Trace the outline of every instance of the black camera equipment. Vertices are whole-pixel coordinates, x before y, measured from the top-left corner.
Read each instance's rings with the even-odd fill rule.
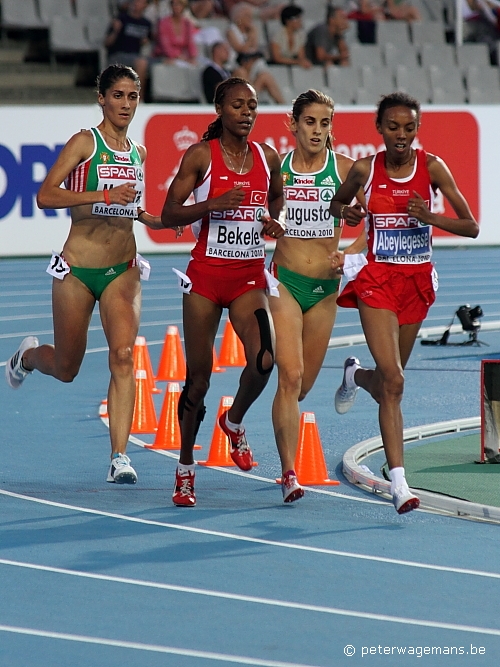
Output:
[[[478,305],[472,309],[468,303],[459,307],[454,314],[451,322],[441,338],[436,340],[424,339],[420,340],[422,345],[437,345],[441,346],[448,345],[461,346],[482,345],[487,346],[488,344],[477,339],[477,334],[481,327],[479,320],[483,315],[482,307]],[[458,318],[462,326],[463,332],[467,332],[469,336],[468,340],[457,343],[449,343],[448,341],[455,316]]]

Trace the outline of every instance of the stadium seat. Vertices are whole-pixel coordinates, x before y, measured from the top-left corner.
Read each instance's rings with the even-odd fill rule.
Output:
[[[432,65],[437,65],[450,68],[456,67],[455,52],[454,45],[429,43],[423,43],[421,46],[420,53],[421,63],[423,67],[428,67]]]
[[[74,14],[71,0],[37,0],[39,5],[40,15],[43,23],[48,27],[50,27],[54,18],[65,18],[70,19],[75,18],[75,14]]]
[[[473,86],[468,89],[468,95],[467,95],[469,104],[493,104],[500,105],[500,89],[484,89]]]
[[[1,22],[2,28],[33,29],[41,28],[45,27],[38,13],[35,0],[25,0],[22,3],[18,0],[2,0],[1,5]]]
[[[382,52],[379,45],[363,44],[350,44],[350,62],[352,67],[360,67],[364,65],[383,67]]]
[[[376,34],[377,38],[377,44],[384,45],[389,42],[401,46],[405,46],[410,44],[410,36],[407,22],[395,20],[393,21],[383,21],[377,22]]]
[[[111,21],[112,16],[109,3],[104,0],[76,0],[76,15],[80,18],[86,21],[90,18],[98,18],[107,25]]]
[[[469,65],[465,71],[465,80],[468,93],[468,101],[475,104],[486,103],[490,104],[499,102],[500,88],[500,84],[498,68],[490,66],[486,67],[474,65]]]
[[[403,47],[399,44],[389,43],[382,45],[386,67],[390,67],[395,70],[398,65],[406,65],[412,67],[416,67],[419,65],[416,46],[410,44]]]
[[[314,66],[309,69],[305,69],[295,65],[290,67],[291,78],[294,96],[295,96],[311,88],[322,91],[326,88],[325,69],[321,66]]]
[[[455,66],[450,68],[445,66],[431,65],[429,68],[429,75],[431,87],[431,101],[435,104],[462,104],[466,102],[466,96],[461,71]]]
[[[488,45],[485,43],[467,43],[456,47],[456,56],[459,67],[465,72],[466,68],[473,65],[489,68],[490,66],[490,59]]]
[[[151,67],[151,93],[153,101],[192,102],[198,102],[202,99],[201,94],[201,89],[200,72],[198,68],[180,67],[172,64],[154,63]]]
[[[422,104],[430,102],[430,86],[427,72],[423,68],[417,67],[411,67],[400,65],[396,68],[396,85],[397,89],[407,93],[417,98]]]
[[[272,64],[268,66],[270,72],[278,84],[285,100],[290,103],[296,95],[293,87],[290,70],[290,67],[286,65]]]
[[[427,22],[415,22],[411,24],[412,43],[419,45],[424,43],[439,44],[445,44],[445,32],[443,23],[438,21],[429,21]]]
[[[387,94],[393,92],[395,89],[394,77],[391,69],[385,67],[381,68],[379,67],[363,66],[360,70],[360,74],[361,88],[371,94],[372,102],[375,103],[381,95]]]
[[[52,57],[58,53],[76,53],[93,52],[97,50],[95,46],[91,45],[87,39],[85,26],[83,22],[76,17],[68,17],[62,16],[54,16],[51,21],[49,31],[49,44]]]
[[[336,104],[340,104],[347,105],[353,103],[355,98],[356,92],[360,85],[358,69],[353,67],[330,66],[326,70],[327,86]]]

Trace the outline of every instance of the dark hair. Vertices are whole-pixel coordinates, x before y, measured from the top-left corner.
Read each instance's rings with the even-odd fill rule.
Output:
[[[331,108],[331,114],[333,117],[334,109],[334,102],[331,97],[320,91],[313,89],[309,89],[301,94],[293,101],[291,116],[297,123],[300,117],[306,108],[312,104],[321,104]],[[332,149],[332,142],[330,134],[327,138],[326,145],[328,149]]]
[[[303,13],[303,9],[296,5],[288,5],[283,8],[280,15],[281,23],[286,26],[287,21],[293,18],[301,16]]]
[[[239,77],[231,77],[219,83],[216,87],[214,97],[214,106],[223,106],[227,92],[234,87],[241,85],[252,87],[247,80]],[[213,122],[209,124],[206,131],[203,135],[201,141],[208,141],[221,137],[223,128],[221,117],[219,115]]]
[[[139,90],[141,86],[139,76],[133,68],[120,64],[112,64],[102,71],[101,73],[97,78],[96,84],[98,93],[104,96],[109,89],[119,80],[123,78],[128,78],[134,82]]]
[[[342,7],[328,4],[327,8],[326,21],[328,22],[329,18],[335,17],[336,13],[342,10]]]
[[[376,120],[377,125],[381,124],[385,112],[389,109],[399,106],[403,106],[415,111],[417,115],[417,123],[420,124],[421,109],[419,101],[415,98],[404,92],[399,91],[381,97],[377,107]]]

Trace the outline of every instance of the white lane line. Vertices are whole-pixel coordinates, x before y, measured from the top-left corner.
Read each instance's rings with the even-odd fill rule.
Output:
[[[0,559],[0,564],[84,578],[123,584],[203,596],[283,608],[377,621],[451,630],[455,631],[500,636],[500,629],[479,627],[462,624],[446,623],[437,621],[395,616],[384,614],[356,611],[346,609],[272,599],[197,588],[174,585],[86,572]]]
[[[135,523],[199,534],[261,545],[348,558],[365,561],[375,562],[427,570],[475,576],[493,579],[500,579],[500,573],[474,570],[449,566],[443,566],[412,561],[342,551],[287,542],[281,542],[259,538],[181,525],[140,518],[57,502],[24,495],[0,489],[0,495],[67,510]]]
[[[165,646],[118,640],[39,630],[35,629],[4,625],[0,625],[0,631],[18,634],[90,644],[137,650],[156,653],[176,655],[238,664],[251,665],[262,667],[316,667],[313,665],[308,665],[278,661],[264,660],[243,656],[239,656]]]

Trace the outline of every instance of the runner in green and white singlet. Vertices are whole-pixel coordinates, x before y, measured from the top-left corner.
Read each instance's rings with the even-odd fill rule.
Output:
[[[54,345],[39,345],[36,336],[26,337],[6,366],[6,380],[12,388],[18,388],[33,369],[64,382],[71,382],[78,373],[85,354],[88,330],[96,300],[109,349],[110,378],[107,407],[111,445],[111,461],[107,477],[108,482],[134,484],[138,478],[125,452],[133,418],[135,395],[135,381],[133,367],[133,351],[138,331],[141,302],[140,269],[146,274],[149,267],[137,254],[133,228],[135,218],[153,228],[161,228],[161,218],[151,215],[139,208],[144,187],[143,171],[146,149],[128,138],[127,133],[139,102],[140,84],[138,75],[132,68],[121,65],[111,65],[102,72],[98,81],[98,101],[104,117],[96,128],[81,131],[72,136],[63,148],[41,185],[37,199],[38,206],[43,209],[70,209],[71,225],[61,253],[54,252],[46,272],[53,276],[52,291],[54,331]],[[75,452],[75,465],[80,459],[79,453]]]
[[[282,489],[284,502],[293,502],[304,495],[295,471],[295,462],[299,432],[299,403],[311,389],[323,363],[335,318],[339,282],[339,275],[331,267],[330,255],[338,249],[341,232],[341,221],[329,215],[330,202],[349,172],[353,159],[332,151],[331,134],[334,105],[332,98],[316,90],[307,90],[295,100],[290,119],[290,129],[296,140],[296,148],[282,159],[282,171],[287,207],[285,235],[277,241],[271,268],[273,274],[279,281],[279,298],[273,297],[269,299],[276,332],[276,361],[278,368],[278,387],[273,406],[273,423],[276,441],[282,467]],[[345,252],[358,253],[365,245],[364,233]]]

